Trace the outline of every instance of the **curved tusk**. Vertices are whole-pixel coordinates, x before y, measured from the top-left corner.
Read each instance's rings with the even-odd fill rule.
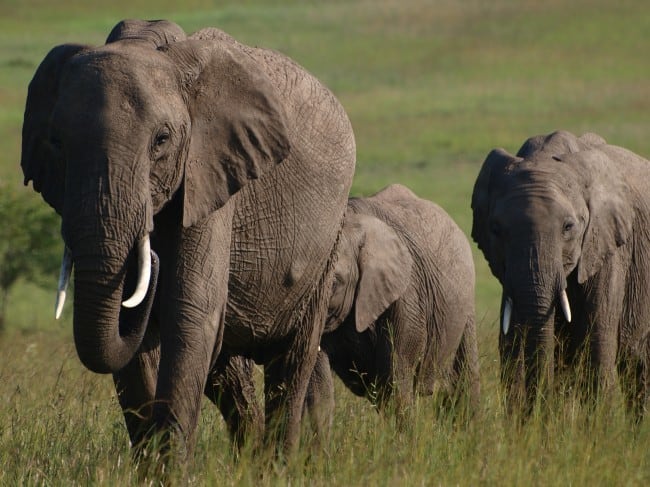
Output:
[[[572,318],[570,305],[566,291],[567,290],[563,290],[560,296],[560,304],[565,318],[568,323],[570,323]]]
[[[512,299],[506,296],[505,300],[503,313],[502,320],[502,330],[505,336],[507,335],[509,330],[512,312]]]
[[[57,294],[55,306],[55,319],[58,320],[62,313],[66,298],[66,292],[69,283],[73,265],[72,256],[69,248],[65,245],[61,266],[57,289]]]
[[[135,291],[131,297],[123,302],[122,305],[127,308],[132,308],[138,306],[144,299],[147,293],[148,288],[151,275],[151,252],[149,236],[147,235],[142,238],[138,245],[138,260],[139,264],[138,279]]]

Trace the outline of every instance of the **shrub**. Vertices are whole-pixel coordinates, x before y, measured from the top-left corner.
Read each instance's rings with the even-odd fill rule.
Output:
[[[43,286],[45,275],[55,275],[60,261],[61,251],[60,225],[58,217],[54,211],[42,202],[38,196],[26,189],[16,188],[0,183],[0,332],[4,329],[5,315],[9,291],[21,278]]]

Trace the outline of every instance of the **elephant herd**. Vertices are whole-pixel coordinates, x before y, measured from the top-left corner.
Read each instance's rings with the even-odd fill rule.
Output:
[[[24,117],[21,166],[26,180],[62,218],[61,231],[65,246],[56,312],[59,316],[74,267],[73,337],[80,361],[91,371],[112,374],[135,455],[143,455],[152,438],[162,435],[162,447],[191,455],[203,394],[218,405],[236,442],[261,431],[266,443],[287,454],[297,447],[303,414],[311,416],[318,434],[326,438],[334,409],[333,371],[354,394],[370,398],[381,410],[390,400],[401,418],[416,395],[438,391],[452,401],[465,397],[473,410],[479,402],[479,363],[474,302],[475,275],[470,244],[461,230],[441,208],[396,183],[368,198],[348,198],[355,166],[355,139],[347,115],[331,92],[295,62],[274,51],[246,46],[216,28],[205,28],[189,36],[172,22],[125,20],[114,27],[101,47],[67,43],[54,47],[40,64],[29,86]],[[502,288],[499,352],[508,409],[528,410],[559,367],[574,366],[587,389],[603,393],[620,382],[634,418],[642,418],[650,389],[650,162],[597,136],[558,132],[528,139],[514,157],[500,148],[486,156],[472,194],[473,237]],[[253,362],[264,366],[264,411],[256,403]]]

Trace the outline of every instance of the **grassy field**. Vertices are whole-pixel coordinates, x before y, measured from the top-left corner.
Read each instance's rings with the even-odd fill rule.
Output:
[[[102,43],[112,26],[122,18],[168,18],[190,32],[209,25],[220,27],[245,43],[271,47],[286,53],[323,80],[339,98],[351,117],[357,138],[358,162],[352,194],[371,194],[390,183],[400,182],[444,207],[468,234],[471,226],[470,195],[479,166],[492,147],[503,147],[514,153],[527,137],[561,128],[578,133],[595,131],[610,141],[650,158],[650,10],[644,0],[515,1],[511,0],[386,0],[310,2],[288,1],[130,0],[98,1],[0,0],[0,181],[20,185],[20,137],[26,89],[36,67],[51,47],[64,42]],[[326,453],[310,458],[304,449],[286,466],[263,470],[262,463],[245,452],[240,462],[233,461],[222,420],[206,402],[195,459],[185,480],[195,484],[261,485],[649,485],[650,477],[650,420],[634,431],[617,401],[587,411],[568,392],[557,397],[557,408],[543,420],[537,416],[522,429],[509,424],[501,409],[496,347],[499,288],[475,248],[478,314],[483,394],[480,420],[461,426],[436,413],[432,400],[419,400],[413,430],[398,433],[391,421],[376,415],[370,405],[349,395],[339,383],[333,442]],[[116,485],[135,481],[129,463],[128,440],[109,377],[94,375],[82,368],[73,347],[69,314],[61,323],[52,321],[53,294],[23,283],[12,292],[6,333],[0,337],[0,485]]]

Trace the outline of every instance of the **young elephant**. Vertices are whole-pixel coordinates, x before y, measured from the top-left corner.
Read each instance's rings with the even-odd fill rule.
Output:
[[[552,383],[554,372],[569,367],[578,372],[575,376],[589,392],[612,389],[618,375],[632,413],[639,419],[647,408],[650,389],[650,167],[649,161],[625,149],[610,145],[594,133],[577,137],[571,133],[560,131],[528,139],[514,157],[502,149],[492,150],[483,164],[474,188],[472,203],[474,217],[472,235],[488,261],[492,272],[502,285],[500,349],[502,373],[509,408],[521,404],[525,413],[530,411],[540,387]]]
[[[419,198],[403,185],[392,185],[371,197],[350,199],[335,265],[335,282],[329,305],[326,331],[322,338],[318,362],[312,376],[306,403],[317,430],[327,431],[333,405],[333,391],[330,366],[354,394],[374,400],[381,409],[389,397],[394,397],[399,419],[413,400],[415,393],[432,394],[436,388],[452,396],[459,393],[459,385],[465,382],[473,406],[477,404],[479,391],[479,369],[474,310],[474,291],[475,275],[471,251],[467,238],[447,214],[437,205]]]

